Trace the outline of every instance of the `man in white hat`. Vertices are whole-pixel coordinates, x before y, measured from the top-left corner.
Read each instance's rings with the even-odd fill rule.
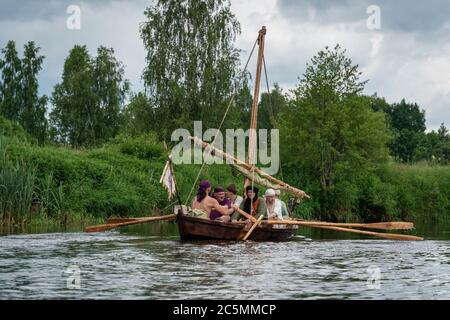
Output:
[[[281,202],[277,199],[276,198],[276,194],[275,190],[271,189],[267,189],[265,193],[265,201],[267,218],[269,219],[278,220],[283,220],[282,207],[282,206]]]

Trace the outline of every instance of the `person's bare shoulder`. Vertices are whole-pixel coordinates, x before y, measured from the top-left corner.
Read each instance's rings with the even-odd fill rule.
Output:
[[[215,198],[208,196],[206,200],[208,204],[213,206],[218,205],[218,201]]]

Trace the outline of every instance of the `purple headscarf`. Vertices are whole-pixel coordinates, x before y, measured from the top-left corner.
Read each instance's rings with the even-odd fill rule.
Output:
[[[208,180],[202,180],[199,185],[199,188],[197,194],[197,201],[200,202],[207,196],[206,190],[212,186]]]

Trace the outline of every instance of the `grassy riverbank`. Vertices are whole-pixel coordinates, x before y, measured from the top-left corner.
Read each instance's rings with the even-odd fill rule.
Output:
[[[139,216],[169,210],[166,194],[159,181],[166,155],[162,146],[152,135],[139,138],[119,138],[102,148],[90,150],[76,150],[62,147],[48,146],[41,147],[27,140],[1,136],[0,141],[0,214],[3,221],[12,220],[17,224],[36,224],[49,223],[66,224],[83,221],[100,221],[110,216]],[[296,215],[307,218],[317,218],[346,221],[405,220],[435,223],[448,221],[450,213],[450,168],[441,166],[385,164],[377,168],[373,174],[360,179],[339,192],[345,199],[339,203],[339,210],[332,212],[321,212],[319,203],[320,195],[316,194],[313,186],[304,183],[286,169],[284,179],[303,188],[314,197],[297,208]],[[201,178],[207,177],[215,184],[226,185],[233,182],[239,186],[243,178],[227,166],[206,166]],[[176,166],[175,170],[183,201],[187,198],[198,171],[199,166]]]
[[[159,183],[166,156],[162,144],[150,135],[139,138],[119,138],[102,148],[89,150],[76,150],[63,147],[45,146],[41,147],[28,141],[10,137],[0,136],[0,215],[3,221],[13,220],[17,225],[25,221],[35,221],[39,223],[43,221],[53,221],[59,223],[65,223],[87,219],[104,219],[110,216],[139,216],[169,210],[166,192]],[[199,167],[181,166],[175,169],[183,200],[187,198]],[[228,184],[233,181],[233,173],[228,166],[208,167],[203,173],[214,183]]]
[[[16,225],[38,226],[48,224],[63,225],[98,222],[110,216],[141,216],[170,210],[165,189],[158,183],[167,156],[162,143],[152,133],[137,137],[119,136],[101,148],[93,149],[76,149],[60,146],[40,146],[19,126],[5,120],[0,126],[0,221],[5,224],[11,222]],[[424,164],[406,165],[394,163],[385,163],[348,180],[339,181],[336,187],[324,195],[315,183],[297,169],[283,168],[284,180],[304,190],[313,197],[296,208],[295,214],[302,218],[345,221],[407,220],[424,223],[442,223],[450,220],[450,167]],[[200,179],[207,178],[215,185],[220,184],[224,186],[233,183],[242,189],[242,176],[227,165],[205,166]],[[174,168],[182,200],[186,201],[192,189],[200,166],[184,165]]]

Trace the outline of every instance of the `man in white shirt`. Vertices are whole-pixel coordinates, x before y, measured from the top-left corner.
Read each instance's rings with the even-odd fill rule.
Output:
[[[281,201],[277,199],[275,191],[272,189],[267,189],[265,193],[265,200],[267,216],[268,219],[279,220],[283,220],[282,207]]]

